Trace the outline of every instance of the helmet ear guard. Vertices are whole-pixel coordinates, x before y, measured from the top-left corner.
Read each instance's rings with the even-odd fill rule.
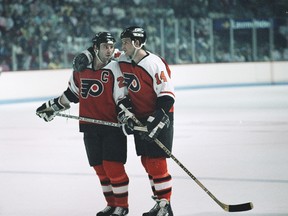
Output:
[[[121,39],[126,38],[130,38],[135,44],[135,40],[138,40],[140,43],[140,48],[145,45],[146,41],[146,34],[145,30],[141,27],[136,26],[132,26],[127,28],[121,33],[120,37]]]

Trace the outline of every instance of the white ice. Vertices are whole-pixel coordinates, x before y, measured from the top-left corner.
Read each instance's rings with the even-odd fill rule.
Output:
[[[169,169],[173,179],[172,207],[176,216],[219,216],[223,215],[280,216],[288,216],[288,86],[228,88],[176,91],[175,120],[175,133],[173,154],[192,174],[196,176],[205,187],[221,201],[227,204],[235,204],[253,201],[254,209],[250,211],[239,213],[225,213],[173,160],[169,159]],[[105,204],[98,179],[88,164],[81,133],[78,132],[78,121],[57,116],[52,122],[46,123],[35,115],[35,109],[45,101],[36,102],[0,105],[0,216],[7,216],[95,216],[96,212],[104,208]],[[139,216],[154,205],[151,195],[149,182],[139,160],[135,155],[133,139],[129,136],[128,161],[126,167],[127,172],[130,178],[129,195],[130,211],[129,216]],[[73,106],[69,113],[77,116],[77,106]]]

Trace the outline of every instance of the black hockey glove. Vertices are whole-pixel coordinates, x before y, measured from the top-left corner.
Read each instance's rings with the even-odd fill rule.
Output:
[[[132,112],[132,107],[131,102],[129,97],[128,96],[118,102],[116,109],[117,109],[118,114],[117,118],[118,120],[122,125],[122,130],[125,135],[133,134],[134,132],[134,126],[136,125],[132,118],[134,115]],[[124,109],[120,107],[123,106],[124,108]]]
[[[165,126],[168,128],[170,123],[169,117],[167,115],[162,109],[158,109],[160,110],[156,110],[153,115],[148,117],[146,125],[148,131],[142,133],[141,138],[149,142],[152,142],[157,138],[161,131]]]
[[[122,124],[127,124],[129,119],[131,119],[132,115],[133,117],[134,115],[132,112],[132,107],[130,99],[127,95],[125,98],[118,102],[117,107],[116,107],[118,115],[117,117],[118,121]],[[126,113],[120,106],[120,105],[125,107],[126,109]]]
[[[43,119],[47,122],[53,120],[57,113],[64,110],[68,109],[70,108],[69,104],[68,106],[64,106],[64,105],[60,103],[60,97],[58,97],[50,100],[43,104],[39,107],[37,108],[36,113],[39,117]]]
[[[127,136],[128,135],[134,134],[134,126],[136,126],[135,122],[131,119],[128,119],[127,123],[126,124],[122,124],[122,132],[125,133],[123,134]]]
[[[81,53],[75,56],[73,60],[73,70],[79,72],[87,68],[87,67],[93,60],[95,56],[95,52],[93,48],[94,47],[91,47]]]

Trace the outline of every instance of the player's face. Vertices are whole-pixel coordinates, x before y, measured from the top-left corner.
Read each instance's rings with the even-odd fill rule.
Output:
[[[100,47],[98,54],[99,57],[102,62],[107,62],[111,59],[115,49],[114,44],[108,43],[102,43],[101,42]]]
[[[132,40],[129,38],[124,38],[121,40],[122,44],[122,49],[125,53],[126,56],[132,56],[134,52],[135,49],[132,43]]]

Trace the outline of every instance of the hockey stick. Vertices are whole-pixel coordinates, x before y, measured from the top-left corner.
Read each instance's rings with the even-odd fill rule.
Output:
[[[241,204],[231,205],[226,204],[220,201],[203,185],[187,168],[172,154],[170,150],[165,147],[158,139],[154,139],[155,143],[171,158],[197,183],[219,206],[224,210],[228,212],[238,212],[251,210],[253,207],[253,203],[251,202]],[[143,127],[143,125],[134,115],[130,117],[134,120],[137,125]],[[121,104],[120,103],[120,107],[124,112],[128,113],[129,112],[126,107]]]
[[[116,127],[122,127],[122,125],[121,124],[107,121],[94,119],[85,117],[70,115],[62,113],[57,113],[56,116],[58,116],[73,119],[87,122],[91,123],[95,123],[96,124],[109,126]],[[138,131],[147,132],[147,128],[145,127],[134,126],[134,128],[133,129]]]

